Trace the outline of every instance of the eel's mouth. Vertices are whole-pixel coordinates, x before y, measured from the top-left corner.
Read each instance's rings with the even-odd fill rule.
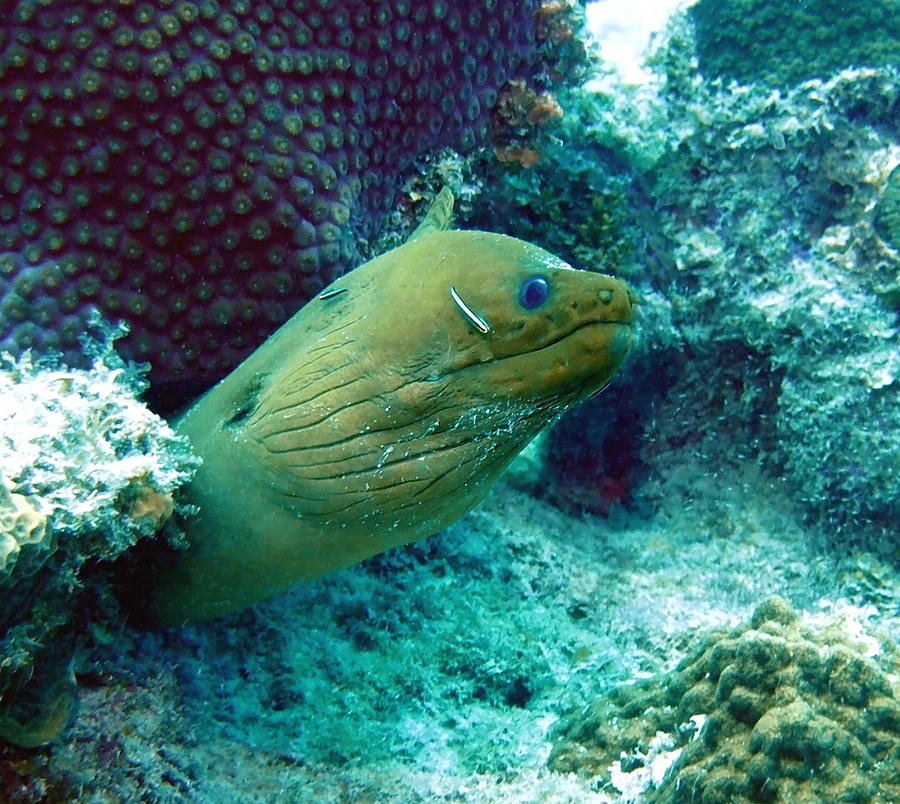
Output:
[[[540,373],[549,391],[553,388],[564,393],[572,393],[573,401],[582,398],[592,398],[606,387],[629,353],[633,345],[632,324],[630,320],[596,320],[578,325],[566,335],[548,344],[537,352],[545,352],[540,358],[543,369]],[[538,355],[532,353],[531,357],[537,361]]]

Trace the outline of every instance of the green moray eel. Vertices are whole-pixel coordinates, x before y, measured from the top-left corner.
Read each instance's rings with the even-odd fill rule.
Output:
[[[625,284],[609,276],[577,270],[540,248],[509,236],[478,231],[440,231],[440,223],[427,218],[408,242],[341,277],[295,315],[236,370],[197,402],[177,424],[204,462],[187,491],[200,512],[183,522],[191,546],[155,581],[150,603],[158,622],[199,621],[242,608],[305,579],[311,579],[445,528],[476,505],[522,447],[570,406],[594,394],[607,383],[630,349],[633,296]]]

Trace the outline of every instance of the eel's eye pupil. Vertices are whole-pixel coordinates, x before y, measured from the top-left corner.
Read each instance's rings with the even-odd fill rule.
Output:
[[[520,302],[525,309],[532,310],[541,306],[547,299],[549,295],[549,284],[546,278],[542,276],[533,276],[525,281],[521,287],[519,296]]]

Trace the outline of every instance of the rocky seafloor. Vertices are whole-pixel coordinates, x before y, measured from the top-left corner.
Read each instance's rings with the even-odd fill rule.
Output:
[[[610,778],[610,765],[583,774],[546,767],[560,724],[618,686],[669,670],[716,626],[739,624],[768,596],[779,594],[814,624],[835,620],[858,638],[875,661],[892,660],[896,718],[897,655],[887,636],[900,624],[896,585],[871,555],[837,556],[814,529],[806,528],[790,498],[746,463],[719,467],[715,480],[690,454],[680,454],[664,503],[651,517],[617,510],[608,520],[568,515],[504,484],[481,507],[447,532],[304,586],[246,612],[207,624],[160,632],[93,627],[89,664],[78,667],[79,703],[72,723],[59,739],[40,751],[4,750],[4,763],[18,775],[19,801],[383,802],[496,801],[629,802],[649,785],[645,779]],[[634,740],[645,751],[656,730]]]

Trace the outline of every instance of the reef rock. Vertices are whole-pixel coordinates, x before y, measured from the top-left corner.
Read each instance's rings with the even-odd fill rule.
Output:
[[[900,431],[900,338],[895,309],[900,298],[900,256],[894,243],[900,161],[900,72],[872,38],[871,59],[835,47],[817,64],[815,77],[803,82],[799,75],[776,86],[755,72],[721,67],[706,73],[712,40],[705,39],[698,15],[714,20],[732,13],[742,22],[721,27],[722,38],[744,25],[738,9],[755,9],[780,20],[801,15],[797,3],[702,3],[673,17],[650,63],[657,79],[637,88],[603,75],[562,101],[570,113],[541,145],[542,158],[530,171],[492,177],[492,194],[483,194],[478,212],[484,221],[503,218],[508,233],[535,242],[576,265],[600,268],[629,280],[641,301],[635,352],[629,367],[631,388],[640,384],[644,392],[605,399],[602,416],[575,412],[583,418],[549,440],[558,454],[549,462],[552,480],[589,481],[581,498],[613,486],[614,499],[640,494],[640,478],[665,474],[665,456],[684,447],[702,466],[724,466],[734,458],[755,460],[781,480],[810,515],[824,522],[841,543],[870,537],[896,556],[895,524],[900,517],[896,433]],[[801,4],[811,14],[820,7],[815,41],[842,42],[843,31],[896,2],[865,4],[846,18],[828,2]],[[755,51],[759,72],[780,65],[779,50]],[[721,53],[743,59],[747,51],[725,49]]]

